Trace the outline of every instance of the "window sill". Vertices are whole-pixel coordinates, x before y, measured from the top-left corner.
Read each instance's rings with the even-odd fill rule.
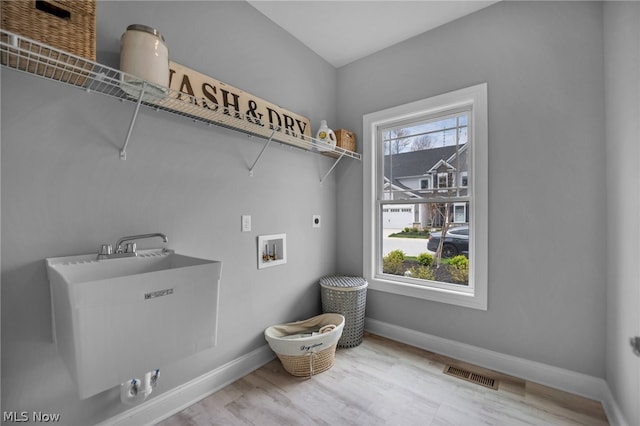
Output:
[[[475,295],[473,291],[458,291],[399,282],[378,277],[368,279],[369,289],[399,295],[466,307],[481,310],[487,310],[487,299],[486,294],[481,294],[476,290]]]

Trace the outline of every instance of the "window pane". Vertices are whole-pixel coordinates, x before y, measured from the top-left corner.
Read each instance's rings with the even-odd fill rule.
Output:
[[[470,184],[468,177],[468,158],[466,145],[450,146],[393,154],[384,156],[383,168],[384,172],[384,183],[382,189],[384,199],[407,200],[427,199],[435,196],[440,197],[455,197],[467,195],[467,189]]]
[[[455,203],[453,207],[453,223],[468,223],[467,208],[467,203]],[[464,232],[453,232],[456,234],[461,234]]]
[[[383,130],[383,138],[385,145],[385,155],[402,153],[458,144],[463,144],[467,142],[468,112],[462,112],[440,119],[416,121],[403,126],[394,126]]]
[[[469,257],[469,233],[468,202],[452,203],[427,203],[409,204],[381,204],[381,223],[382,231],[380,263],[382,273],[405,277],[426,285],[435,282],[462,285],[468,285]],[[441,237],[443,229],[446,231],[444,241]]]
[[[467,143],[468,133],[468,128],[466,127],[460,127],[458,128],[459,142],[460,144],[464,144]]]
[[[383,199],[404,200],[428,199],[434,197],[467,196],[468,178],[468,156],[467,152],[468,132],[468,112],[462,112],[439,119],[417,121],[401,126],[395,126],[382,130],[384,160],[383,164],[384,178]]]

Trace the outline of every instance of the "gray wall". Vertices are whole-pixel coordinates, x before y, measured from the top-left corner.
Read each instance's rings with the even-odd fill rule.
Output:
[[[606,286],[605,281],[605,157],[602,4],[593,2],[502,2],[338,69],[338,116],[344,126],[357,130],[361,144],[363,114],[484,82],[488,83],[489,119],[489,296],[487,312],[373,291],[368,294],[367,317],[502,353],[604,378]],[[339,178],[338,215],[341,219],[338,230],[339,270],[362,272],[362,183],[360,163],[343,165]]]
[[[8,411],[42,411],[62,414],[62,424],[86,425],[103,420],[124,410],[117,387],[81,402],[51,340],[49,289],[44,263],[44,258],[95,252],[103,241],[112,243],[120,236],[159,231],[169,235],[169,247],[184,253],[222,261],[218,346],[172,365],[164,366],[156,396],[265,344],[262,332],[268,325],[308,317],[320,312],[318,278],[336,270],[336,183],[334,174],[321,186],[318,179],[333,163],[327,158],[276,144],[267,151],[250,179],[248,169],[265,142],[230,131],[206,126],[160,112],[141,109],[125,161],[118,159],[118,148],[123,143],[134,105],[2,69],[2,409]],[[215,2],[102,2],[98,2],[98,60],[117,67],[120,36],[129,24],[140,23],[159,28],[166,37],[173,60],[310,118],[315,129],[321,119],[335,121],[336,70],[244,2],[223,3]],[[256,235],[285,232],[288,237],[288,264],[257,271]],[[253,231],[240,233],[240,215],[252,214]],[[322,214],[322,229],[311,228],[312,214]]]
[[[608,282],[606,376],[607,382],[630,425],[640,425],[640,358],[633,355],[628,342],[630,337],[640,335],[640,265],[638,261],[638,242],[640,238],[640,225],[637,220],[640,216],[640,170],[638,166],[640,159],[640,28],[640,2],[605,2],[604,9],[607,160],[607,248]]]
[[[637,4],[606,4],[603,16],[601,3],[503,2],[336,70],[243,2],[98,2],[98,61],[117,67],[119,38],[128,24],[141,23],[159,28],[167,38],[173,60],[311,118],[314,128],[322,118],[361,135],[363,114],[483,82],[489,82],[490,163],[489,310],[483,312],[370,291],[367,310],[369,317],[462,342],[607,379],[630,424],[638,424],[637,359],[631,358],[627,337],[637,333],[638,314],[629,295],[638,300],[637,261],[603,254],[607,237],[617,231],[624,209],[638,217],[638,198],[628,197],[638,180],[637,120],[624,120],[621,115],[639,105],[625,83],[637,84],[638,36],[615,31],[638,21]],[[1,237],[2,267],[2,410],[39,410],[63,413],[63,424],[90,424],[122,412],[116,388],[81,402],[50,339],[49,294],[43,258],[91,252],[102,242],[112,242],[121,235],[159,231],[167,233],[175,250],[223,261],[219,346],[165,368],[155,396],[264,344],[262,331],[268,325],[317,313],[319,308],[316,278],[335,271],[359,274],[362,270],[362,164],[345,159],[322,187],[317,180],[332,163],[322,157],[276,146],[268,150],[253,179],[246,172],[262,145],[234,132],[202,126],[162,113],[141,111],[125,162],[116,154],[125,136],[133,106],[2,69]],[[287,231],[290,249],[288,265],[257,271],[255,235]],[[244,234],[239,232],[241,214],[252,214],[254,231]],[[321,231],[310,228],[310,216],[316,212],[324,215]],[[636,246],[625,247],[631,255]]]

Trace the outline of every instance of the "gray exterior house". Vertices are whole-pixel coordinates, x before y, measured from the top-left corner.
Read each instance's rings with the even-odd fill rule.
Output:
[[[468,188],[467,174],[468,170],[467,151],[467,144],[456,146],[454,145],[388,155],[384,159],[384,198],[391,200],[415,200],[437,196],[463,196],[467,194]],[[395,205],[383,208],[385,226],[392,228],[402,228],[406,226],[416,226],[420,228],[427,228],[443,226],[445,208],[444,203],[412,203],[405,205]],[[449,208],[450,220],[454,223],[459,224],[468,223],[469,215],[466,203],[452,203]]]

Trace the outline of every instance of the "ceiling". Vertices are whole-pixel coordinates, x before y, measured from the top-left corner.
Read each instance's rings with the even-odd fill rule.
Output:
[[[498,1],[462,0],[437,1],[435,0],[389,1],[293,1],[247,0],[251,5],[335,67],[340,67],[356,60],[493,4]]]

